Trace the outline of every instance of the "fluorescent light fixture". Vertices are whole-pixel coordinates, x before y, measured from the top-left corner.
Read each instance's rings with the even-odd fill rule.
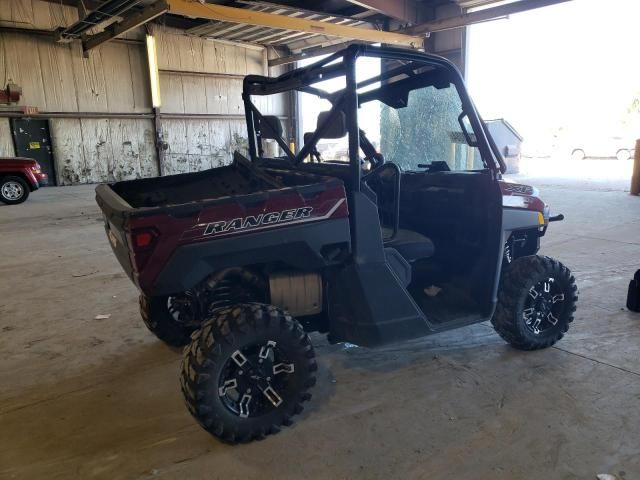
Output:
[[[160,89],[159,76],[155,38],[153,35],[146,35],[146,41],[150,80],[152,103],[153,107],[157,108],[161,106]]]

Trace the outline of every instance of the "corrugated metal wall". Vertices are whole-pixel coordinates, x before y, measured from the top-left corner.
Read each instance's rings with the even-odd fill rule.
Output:
[[[27,32],[23,34],[11,33],[0,33],[0,81],[4,87],[9,80],[23,87],[23,95],[20,105],[36,106],[41,112],[57,114],[77,113],[79,118],[49,118],[58,184],[62,185],[110,181],[154,175],[158,173],[152,120],[145,118],[87,118],[87,113],[101,114],[112,113],[127,115],[151,111],[144,45],[128,45],[120,43],[111,43],[95,50],[89,58],[84,58],[79,43],[59,44]],[[76,9],[41,1],[5,0],[0,13],[0,25],[24,28],[50,29],[70,24],[77,19]],[[8,119],[0,119],[0,154],[14,154]]]
[[[79,183],[104,182],[157,174],[152,120],[147,118],[87,118],[89,113],[106,113],[126,115],[149,112],[151,108],[147,85],[146,54],[143,46],[118,43],[107,44],[95,50],[88,59],[84,58],[79,44],[56,44],[45,38],[23,34],[3,33],[0,37],[5,52],[4,61],[0,66],[0,79],[13,81],[23,88],[22,105],[36,106],[43,113],[78,113],[78,118],[50,118],[50,127],[58,183],[63,185]],[[125,151],[125,157],[118,157]]]
[[[79,43],[57,44],[48,39],[25,33],[0,33],[0,83],[15,82],[23,88],[23,97],[19,105],[36,106],[44,116],[50,115],[50,126],[58,183],[62,185],[111,181],[157,175],[159,171],[145,47],[143,42],[132,44],[111,42],[92,50],[89,58],[84,58]],[[181,32],[155,26],[154,33],[157,37],[162,97],[160,132],[168,148],[161,153],[162,173],[169,174],[205,169],[230,161],[234,150],[247,148],[241,96],[242,76],[251,73],[265,74],[264,49],[223,44],[185,35]],[[24,28],[50,29],[71,24],[76,18],[75,9],[38,0],[4,0],[0,14],[0,25]],[[0,118],[0,155],[14,155],[8,118]],[[271,113],[285,116],[286,104],[283,98],[266,102]],[[142,32],[132,32],[126,37],[142,39]]]
[[[247,145],[242,92],[242,76],[249,74],[266,74],[265,50],[261,48],[247,48],[183,35],[178,31],[154,26],[153,32],[157,40],[163,115],[184,115],[184,118],[162,119],[162,134],[169,147],[163,154],[163,173],[170,174],[215,167],[230,161],[234,150],[246,150]],[[261,102],[262,112],[284,116],[287,112],[283,95]]]

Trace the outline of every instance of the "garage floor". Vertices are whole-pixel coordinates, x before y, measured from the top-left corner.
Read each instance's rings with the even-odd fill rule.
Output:
[[[25,205],[0,208],[0,478],[5,479],[189,479],[410,478],[467,480],[487,479],[593,479],[602,472],[630,480],[640,478],[640,316],[623,309],[628,281],[640,264],[640,199],[608,187],[606,192],[590,184],[564,187],[545,177],[541,191],[556,212],[564,212],[568,220],[551,226],[542,252],[559,258],[574,270],[582,294],[577,317],[569,336],[555,348],[533,353],[518,352],[505,345],[487,324],[377,350],[331,346],[315,336],[320,368],[314,398],[297,424],[264,441],[237,447],[226,446],[206,434],[193,422],[183,405],[177,378],[181,354],[164,346],[146,331],[138,316],[136,291],[119,267],[107,244],[91,186],[54,188],[36,192]]]

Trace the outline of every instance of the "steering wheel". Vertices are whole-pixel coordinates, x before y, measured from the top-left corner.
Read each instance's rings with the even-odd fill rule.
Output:
[[[364,160],[370,162],[372,166],[371,173],[378,168],[383,166],[385,163],[384,155],[382,153],[376,152],[371,154],[364,157]]]

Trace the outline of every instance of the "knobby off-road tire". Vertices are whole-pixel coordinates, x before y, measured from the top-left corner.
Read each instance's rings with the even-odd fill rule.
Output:
[[[578,296],[575,280],[569,269],[558,261],[548,257],[535,255],[515,259],[505,270],[501,284],[496,311],[491,321],[498,334],[515,348],[523,350],[533,350],[545,348],[554,344],[564,336],[574,318]]]
[[[158,338],[168,345],[175,347],[181,347],[189,343],[191,339],[190,337],[195,328],[188,326],[177,321],[169,310],[168,299],[166,296],[158,297],[149,297],[145,295],[140,295],[139,300],[141,316],[146,327]]]
[[[216,310],[193,336],[192,343],[184,352],[181,376],[181,387],[189,411],[204,429],[227,443],[249,442],[279,432],[282,425],[291,425],[293,417],[304,409],[302,404],[311,398],[309,390],[316,382],[314,373],[317,369],[314,350],[307,335],[298,322],[281,309],[270,305],[253,303],[236,305]]]

